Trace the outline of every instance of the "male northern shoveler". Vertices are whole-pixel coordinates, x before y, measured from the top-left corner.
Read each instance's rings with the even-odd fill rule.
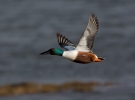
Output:
[[[66,49],[68,51],[64,51],[56,48],[52,48],[47,51],[40,53],[40,55],[48,55],[46,54],[54,55],[58,55],[70,60],[74,62],[86,64],[87,63],[96,62],[100,62],[106,58],[99,57],[95,54],[93,53],[91,49],[92,49],[94,41],[94,38],[98,30],[98,21],[97,16],[96,18],[94,14],[90,14],[92,15],[90,16],[88,24],[84,32],[81,37],[77,46],[75,47],[73,43],[64,36],[60,35],[62,34],[57,33],[57,36],[58,42],[61,47]]]

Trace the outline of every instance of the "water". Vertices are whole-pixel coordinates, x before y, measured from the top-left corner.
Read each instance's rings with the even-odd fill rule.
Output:
[[[99,89],[100,92],[95,94],[91,93],[63,93],[45,94],[27,95],[4,97],[0,98],[2,100],[15,100],[13,99],[22,100],[37,100],[37,98],[51,100],[76,100],[80,99],[89,100],[98,100],[100,97],[100,100],[134,100],[135,98],[134,94],[135,94],[135,66],[134,62],[135,56],[134,48],[135,42],[134,37],[135,39],[135,15],[134,11],[135,7],[135,1],[133,0],[125,1],[127,0],[98,0],[72,1],[70,0],[66,1],[60,0],[56,1],[44,0],[46,1],[40,0],[36,1],[36,0],[31,1],[25,0],[21,1],[11,0],[13,1],[4,0],[0,2],[0,53],[1,57],[0,62],[0,85],[22,82],[26,82],[49,83],[62,83],[70,81],[95,81],[104,82],[109,81],[118,82],[120,85],[111,88],[103,89]],[[98,17],[99,23],[99,29],[98,33],[95,38],[94,46],[93,51],[98,55],[107,59],[107,60],[100,63],[93,63],[85,65],[81,64],[74,63],[60,57],[56,56],[41,56],[38,54],[50,48],[55,47],[60,48],[57,42],[56,33],[59,32],[67,37],[74,43],[77,44],[79,38],[87,25],[89,16],[92,12]]]

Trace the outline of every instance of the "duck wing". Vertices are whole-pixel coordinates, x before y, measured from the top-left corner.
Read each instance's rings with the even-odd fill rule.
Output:
[[[57,33],[57,38],[59,45],[63,48],[67,50],[74,50],[75,48],[74,44],[64,36],[60,35],[62,34]]]
[[[97,16],[96,18],[94,14],[90,14],[92,15],[90,16],[88,24],[85,30],[80,39],[78,44],[75,49],[75,50],[89,52],[93,52],[91,50],[93,46],[95,34],[96,36],[98,29],[99,24],[98,26],[98,21]]]

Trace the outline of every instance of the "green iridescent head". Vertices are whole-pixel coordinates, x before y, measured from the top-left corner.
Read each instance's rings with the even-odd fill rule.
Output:
[[[57,55],[62,56],[63,52],[62,50],[56,48],[52,48],[51,51],[52,51],[51,54],[53,55]]]

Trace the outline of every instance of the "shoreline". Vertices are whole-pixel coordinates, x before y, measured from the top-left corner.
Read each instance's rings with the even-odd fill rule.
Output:
[[[86,82],[74,81],[72,82],[68,82],[61,84],[53,84],[55,83],[49,84],[43,84],[31,82],[26,82],[14,84],[9,84],[1,86],[0,87],[0,96],[5,96],[18,95],[29,94],[44,93],[54,93],[68,91],[70,90],[72,92],[96,92],[93,90],[97,87],[101,87],[99,86],[105,87],[112,86],[116,84],[112,82],[106,82],[104,83],[92,81],[90,82]]]

